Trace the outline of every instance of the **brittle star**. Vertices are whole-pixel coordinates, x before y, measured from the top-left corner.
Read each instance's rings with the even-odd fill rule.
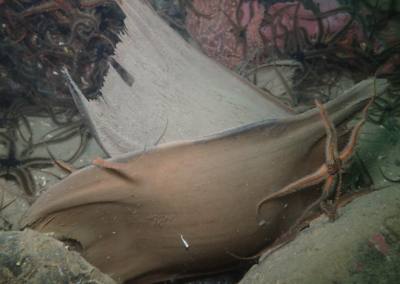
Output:
[[[335,219],[339,197],[343,171],[350,166],[358,134],[361,127],[367,119],[367,110],[373,101],[373,97],[363,111],[363,116],[359,123],[354,127],[349,141],[345,148],[339,153],[337,146],[337,134],[334,126],[330,120],[321,104],[316,99],[316,104],[320,111],[324,121],[327,135],[326,144],[326,163],[320,167],[317,171],[295,182],[290,184],[277,193],[264,199],[258,204],[256,209],[258,218],[260,217],[258,213],[261,205],[267,201],[281,197],[310,186],[318,184],[325,180],[324,188],[320,197],[307,208],[303,214],[298,220],[301,221],[311,209],[320,204],[322,210],[328,214],[331,220]],[[333,203],[331,201],[326,203],[322,202],[336,189],[336,192]]]

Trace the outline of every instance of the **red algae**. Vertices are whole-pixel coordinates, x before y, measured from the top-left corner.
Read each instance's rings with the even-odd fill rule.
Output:
[[[390,253],[390,248],[389,244],[386,243],[385,238],[382,234],[378,233],[372,233],[370,239],[368,240],[374,244],[376,249],[386,256]]]

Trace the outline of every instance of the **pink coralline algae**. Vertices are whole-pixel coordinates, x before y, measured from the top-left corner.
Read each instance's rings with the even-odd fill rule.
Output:
[[[350,14],[344,11],[340,11],[338,6],[332,6],[325,7],[325,9],[334,7],[338,12],[320,19],[322,25],[320,30],[317,16],[310,10],[305,10],[302,4],[303,3],[296,2],[292,3],[278,3],[270,7],[267,14],[271,17],[270,24],[262,28],[261,31],[268,40],[268,44],[277,46],[280,50],[284,48],[285,33],[286,35],[288,30],[298,32],[302,30],[307,33],[307,35],[310,39],[315,38],[320,34],[324,38],[321,40],[327,40],[349,23],[350,25],[347,32],[344,36],[349,35],[354,35],[357,39],[361,40],[363,36],[357,23],[352,20]],[[324,1],[328,3],[333,1]]]
[[[278,3],[274,5],[265,13],[263,5],[255,1],[243,2],[239,0],[193,0],[193,9],[189,9],[186,19],[186,25],[189,32],[201,47],[205,54],[232,70],[250,56],[255,56],[255,53],[262,54],[266,46],[274,46],[280,49],[284,49],[285,33],[295,30],[295,25],[300,29],[305,30],[309,38],[315,38],[319,33],[323,34],[323,39],[327,39],[350,22],[352,23],[348,28],[348,33],[361,39],[362,35],[358,24],[352,21],[350,14],[344,11],[321,18],[322,30],[319,30],[317,17],[309,10],[305,10],[301,2],[287,3]],[[322,5],[325,9],[338,8],[332,4],[329,6]]]
[[[319,8],[319,12],[315,14],[312,10],[305,9],[301,1],[282,3],[277,3],[264,10],[264,6],[256,0],[243,1],[239,0],[194,0],[192,4],[193,8],[189,8],[186,20],[187,30],[200,46],[205,54],[227,67],[233,69],[248,60],[252,60],[258,56],[260,64],[270,57],[283,59],[288,58],[295,58],[299,60],[307,60],[318,57],[323,59],[329,57],[337,61],[346,63],[362,69],[358,64],[362,58],[372,59],[375,63],[383,61],[387,61],[385,68],[380,70],[380,74],[391,72],[399,61],[395,48],[400,44],[400,21],[389,20],[372,29],[367,26],[368,20],[379,15],[363,4],[355,7],[347,5],[341,7],[337,1],[331,0],[312,0]],[[392,52],[384,52],[388,47]]]
[[[198,42],[205,54],[227,67],[232,69],[239,65],[246,58],[258,50],[260,53],[263,49],[263,43],[259,33],[259,29],[264,15],[264,7],[256,2],[245,3],[239,7],[239,0],[196,0],[192,3],[196,10],[190,10],[187,15],[186,19],[186,23],[188,30],[194,39]],[[245,30],[245,39],[240,33]]]
[[[370,239],[368,240],[374,244],[376,249],[386,256],[390,253],[390,248],[389,244],[386,243],[385,238],[382,234],[378,233],[372,233]]]
[[[359,272],[363,270],[362,267],[362,262],[360,261],[356,263],[355,262],[355,267],[354,268],[356,272]]]

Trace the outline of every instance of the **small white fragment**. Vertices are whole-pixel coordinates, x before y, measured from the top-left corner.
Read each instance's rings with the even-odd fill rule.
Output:
[[[48,181],[44,178],[46,177],[41,177],[39,182],[37,183],[42,187],[46,186],[47,182]],[[36,176],[35,177],[36,179]]]
[[[285,204],[284,207],[285,210],[288,206],[288,204]]]
[[[180,235],[181,239],[184,244],[187,250],[189,248],[189,244],[185,241],[182,235]]]
[[[261,220],[263,221],[260,221],[259,225],[260,227],[264,225],[265,225],[266,221],[265,223],[265,220]]]
[[[47,127],[51,127],[51,125],[42,121],[41,120],[41,124]]]

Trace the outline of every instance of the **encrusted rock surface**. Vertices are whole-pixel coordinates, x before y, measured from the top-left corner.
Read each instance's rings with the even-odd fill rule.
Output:
[[[340,218],[332,224],[325,215],[313,221],[308,229],[303,231],[290,243],[269,255],[261,258],[259,264],[252,267],[240,284],[279,283],[398,283],[400,276],[400,219],[400,188],[398,185],[377,191],[359,198],[340,210]]]
[[[26,283],[33,284],[37,283],[40,284],[64,284],[68,283],[81,284],[116,284],[109,276],[103,274],[91,265],[78,253],[74,251],[69,251],[67,245],[49,236],[27,229],[22,232],[16,231],[6,232],[0,231],[0,283],[15,284],[22,284]]]

